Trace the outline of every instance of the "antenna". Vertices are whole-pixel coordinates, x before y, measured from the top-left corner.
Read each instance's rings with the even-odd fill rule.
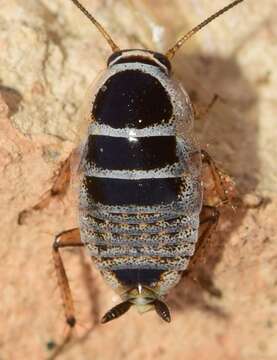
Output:
[[[236,0],[231,3],[217,12],[215,13],[204,21],[191,30],[178,40],[176,44],[171,48],[165,54],[168,59],[172,59],[181,46],[196,33],[204,27],[209,23],[238,4],[245,0]]]
[[[111,37],[96,19],[90,14],[78,0],[71,0],[81,11],[97,28],[99,31],[104,37],[110,46],[113,52],[121,50],[120,49],[114,42]]]

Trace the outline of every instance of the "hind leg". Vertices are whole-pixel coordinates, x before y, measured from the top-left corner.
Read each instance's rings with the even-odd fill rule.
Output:
[[[205,264],[206,261],[207,249],[210,244],[210,241],[212,241],[212,236],[217,226],[220,214],[216,207],[208,206],[203,206],[200,217],[200,235],[197,242],[195,251],[194,255],[191,260],[189,266],[187,273],[195,281],[205,290],[213,296],[220,297],[221,293],[219,289],[217,289],[208,273],[204,270],[204,266],[199,264]],[[195,267],[198,262],[199,266]]]
[[[76,322],[72,297],[70,287],[60,252],[60,248],[71,247],[80,247],[84,245],[81,241],[79,228],[75,228],[70,230],[63,232],[56,236],[52,249],[52,253],[57,277],[62,299],[65,312],[66,321],[69,326],[73,328]]]
[[[204,246],[205,240],[210,238],[215,229],[219,219],[220,214],[218,208],[223,205],[230,203],[235,193],[234,184],[230,178],[219,169],[209,154],[205,150],[201,150],[203,167],[202,168],[203,198],[203,206],[200,215],[200,230],[204,229],[199,237],[196,248],[196,253],[202,247]]]
[[[204,204],[200,214],[200,233],[194,255],[191,260],[188,270],[188,274],[195,280],[207,291],[212,295],[220,297],[221,293],[214,285],[212,279],[209,273],[204,269],[204,265],[207,261],[208,252],[207,250],[209,246],[212,250],[213,235],[219,220],[220,214],[218,208],[223,205],[230,203],[235,195],[235,189],[234,184],[230,178],[219,169],[211,157],[206,151],[202,150],[202,159],[203,165],[202,169],[203,195]],[[198,263],[198,267],[193,266]]]
[[[211,238],[212,235],[216,228],[219,218],[220,214],[216,207],[208,206],[203,206],[200,216],[200,235],[199,237],[196,245],[195,252],[190,262],[190,266],[193,266],[195,264],[196,260],[198,261],[200,257],[203,257],[203,253],[207,244],[207,240]]]
[[[76,228],[63,232],[56,236],[55,240],[53,244],[52,251],[53,259],[60,291],[63,304],[68,332],[62,344],[57,347],[54,352],[49,359],[54,359],[62,350],[65,346],[71,339],[73,330],[76,323],[75,313],[73,300],[69,283],[68,279],[63,262],[60,252],[60,248],[71,247],[80,247],[84,245],[81,241],[79,228]]]

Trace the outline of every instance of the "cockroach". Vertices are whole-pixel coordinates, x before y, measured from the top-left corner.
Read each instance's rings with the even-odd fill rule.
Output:
[[[126,313],[132,306],[141,314],[153,309],[166,323],[171,321],[169,308],[164,302],[167,294],[179,282],[193,255],[210,231],[199,236],[199,227],[204,223],[212,230],[217,222],[219,214],[217,207],[204,202],[203,165],[208,166],[216,190],[222,202],[228,201],[228,183],[209,155],[199,147],[193,133],[194,110],[188,94],[172,77],[171,61],[175,54],[188,39],[214,19],[244,0],[237,0],[217,12],[183,36],[164,54],[149,50],[133,49],[121,50],[102,26],[77,0],[71,0],[97,28],[112,49],[112,53],[107,62],[107,68],[96,84],[93,93],[89,94],[89,122],[78,171],[80,177],[79,200],[79,227],[60,233],[53,243],[53,257],[64,306],[66,321],[71,329],[75,326],[76,321],[70,288],[60,253],[60,248],[85,246],[104,279],[120,296],[122,301],[103,316],[102,323],[106,323]],[[62,194],[70,179],[70,158],[63,165],[60,173],[52,188],[33,209],[42,209],[50,197]]]

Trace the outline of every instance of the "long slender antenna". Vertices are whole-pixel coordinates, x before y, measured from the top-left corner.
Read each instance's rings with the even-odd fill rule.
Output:
[[[245,0],[236,0],[231,3],[214,14],[201,23],[191,30],[177,41],[177,43],[171,48],[165,54],[168,59],[172,59],[178,50],[187,40],[213,20],[232,8],[243,1]]]
[[[104,37],[110,46],[113,51],[113,52],[121,50],[120,49],[114,42],[111,37],[96,19],[90,14],[78,0],[71,0],[81,11],[97,28]]]

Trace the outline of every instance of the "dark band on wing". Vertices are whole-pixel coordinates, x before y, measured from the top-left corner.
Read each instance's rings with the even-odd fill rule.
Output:
[[[164,205],[169,204],[178,200],[178,196],[181,191],[182,182],[181,178],[157,178],[134,180],[103,178],[85,176],[84,181],[84,185],[89,197],[93,202],[100,203],[104,205],[119,206],[126,206],[130,205],[143,206]]]
[[[85,160],[99,168],[111,170],[148,170],[161,168],[178,162],[178,158],[176,152],[176,137],[171,136],[142,137],[133,139],[96,135],[90,135],[88,141],[88,151]]]

